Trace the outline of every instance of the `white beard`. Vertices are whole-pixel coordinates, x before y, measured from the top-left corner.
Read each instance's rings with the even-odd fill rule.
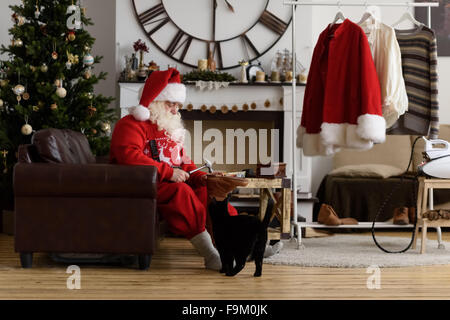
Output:
[[[158,101],[150,104],[149,108],[150,112],[150,121],[155,124],[157,124],[159,130],[165,130],[168,137],[175,142],[180,145],[184,145],[185,133],[185,129],[183,123],[181,119],[181,115],[178,111],[177,114],[173,114],[168,110],[167,110],[164,102]]]

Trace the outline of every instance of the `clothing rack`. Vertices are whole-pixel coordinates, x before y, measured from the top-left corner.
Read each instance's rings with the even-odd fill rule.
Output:
[[[431,7],[439,7],[439,2],[423,2],[419,3],[411,2],[392,2],[386,3],[363,1],[365,2],[329,1],[316,1],[312,2],[298,1],[285,1],[283,5],[290,5],[292,8],[292,58],[294,62],[297,62],[296,47],[296,12],[297,6],[335,6],[339,8],[343,6],[364,7],[372,6],[397,7],[424,7],[428,8],[427,12],[428,18],[428,27],[431,27]],[[296,99],[296,63],[293,63],[293,67],[292,96],[292,157],[293,165],[292,180],[293,202],[293,219],[291,225],[291,239],[294,239],[294,231],[296,232],[298,246],[301,243],[298,238],[301,237],[301,233],[300,226],[298,222],[297,201],[297,189],[296,164],[297,160],[296,151],[296,114],[297,110]]]

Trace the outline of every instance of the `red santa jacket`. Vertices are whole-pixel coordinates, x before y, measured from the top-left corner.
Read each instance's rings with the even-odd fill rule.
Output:
[[[366,149],[372,148],[373,143],[381,143],[385,141],[386,124],[382,114],[382,107],[380,90],[378,78],[367,38],[363,30],[356,24],[347,19],[343,23],[327,27],[320,35],[314,51],[304,97],[302,118],[298,138],[299,146],[303,148],[304,154],[309,156],[320,155],[329,155],[338,151],[340,147]]]
[[[116,163],[126,165],[152,165],[158,168],[159,178],[160,182],[170,180],[173,174],[173,167],[178,167],[187,172],[194,170],[196,167],[185,153],[184,148],[166,136],[166,131],[158,130],[158,126],[150,121],[138,121],[131,114],[118,121],[113,132],[111,143],[110,159],[111,163]],[[198,185],[201,176],[207,173],[199,171],[192,174],[188,182],[194,185]],[[158,156],[160,161],[157,161],[152,158],[152,152],[150,143],[153,139],[156,143]]]

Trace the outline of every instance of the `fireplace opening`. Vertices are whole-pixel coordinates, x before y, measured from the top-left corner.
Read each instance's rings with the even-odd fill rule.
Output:
[[[185,146],[187,154],[197,166],[204,163],[205,158],[212,161],[214,170],[230,172],[242,171],[246,169],[252,169],[256,172],[257,164],[266,164],[283,161],[283,128],[284,117],[282,111],[243,111],[223,113],[219,111],[212,113],[208,111],[194,110],[190,111],[180,110],[187,132]]]

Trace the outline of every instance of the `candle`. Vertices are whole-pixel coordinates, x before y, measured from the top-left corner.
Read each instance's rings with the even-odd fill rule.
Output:
[[[256,74],[256,82],[264,82],[265,80],[265,73],[261,71],[257,71]]]
[[[287,82],[291,82],[293,79],[293,72],[291,71],[286,71],[286,80]]]
[[[199,60],[198,61],[198,69],[199,71],[203,71],[207,70],[207,68],[208,60],[206,59],[201,59]]]
[[[298,82],[304,84],[306,84],[307,80],[307,75],[302,73],[303,74],[299,74],[298,77]]]
[[[279,82],[280,80],[280,73],[277,71],[272,71],[271,77],[271,81],[274,82]]]

